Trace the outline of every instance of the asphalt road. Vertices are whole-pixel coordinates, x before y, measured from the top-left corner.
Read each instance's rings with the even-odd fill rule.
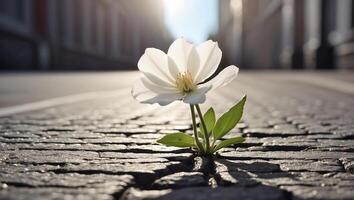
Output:
[[[134,81],[139,75],[135,72],[63,72],[43,73],[29,72],[27,73],[23,72],[21,73],[0,73],[0,107],[5,107],[19,105],[54,98],[90,92],[97,91],[115,90],[131,86]]]
[[[10,73],[0,73],[0,108],[5,108],[10,106],[14,106],[41,101],[49,99],[91,92],[104,91],[109,91],[118,90],[124,88],[130,88],[139,75],[138,72],[133,72],[126,71],[122,72],[66,72],[40,73],[32,72]],[[267,79],[290,81],[294,84],[304,82],[319,87],[323,87],[348,93],[354,93],[354,72],[334,72],[330,71],[324,72],[305,71],[307,72],[295,71],[290,72],[284,71],[241,71],[240,75],[240,79],[245,78],[254,78],[254,81],[257,81],[257,77],[263,77]]]

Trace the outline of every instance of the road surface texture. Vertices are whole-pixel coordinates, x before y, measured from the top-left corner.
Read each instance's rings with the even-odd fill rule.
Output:
[[[49,199],[119,199],[126,200],[149,199],[183,200],[194,199],[257,199],[266,200],[277,199],[294,200],[317,199],[354,199],[354,85],[353,74],[294,72],[244,72],[232,84],[208,94],[208,101],[201,107],[205,111],[211,104],[219,115],[240,99],[246,93],[248,97],[244,116],[230,136],[241,135],[246,136],[246,142],[226,149],[213,159],[195,157],[191,150],[166,147],[156,144],[156,140],[166,134],[181,131],[192,133],[189,106],[178,102],[165,107],[139,104],[130,97],[130,86],[138,73],[114,73],[98,74],[95,80],[95,74],[19,75],[9,74],[2,76],[1,94],[2,104],[0,110],[0,180],[0,199],[24,199],[28,200]],[[46,84],[56,80],[57,84]]]

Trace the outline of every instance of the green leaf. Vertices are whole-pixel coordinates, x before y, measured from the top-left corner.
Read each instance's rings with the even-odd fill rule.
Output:
[[[198,137],[202,139],[204,138],[203,133],[202,134],[199,130],[198,133]],[[202,129],[201,127],[200,130]]]
[[[231,130],[234,128],[241,118],[243,113],[244,104],[245,104],[247,98],[248,97],[244,96],[241,101],[240,101],[227,112],[222,115],[217,121],[215,126],[213,130],[214,140],[217,140],[221,138]]]
[[[212,108],[213,107],[209,108],[207,112],[203,115],[203,117],[208,133],[208,134],[213,130],[215,123],[216,120],[215,113],[214,109]],[[204,130],[200,122],[199,127],[200,133],[204,135]]]
[[[163,137],[157,141],[158,143],[163,144],[167,146],[182,147],[191,147],[195,146],[193,137],[187,134],[180,132],[177,133],[169,134]]]
[[[245,141],[245,140],[246,139],[241,136],[237,137],[235,137],[233,138],[227,139],[221,142],[214,148],[214,152],[215,152],[221,149],[229,146],[233,144],[237,144],[241,143]]]

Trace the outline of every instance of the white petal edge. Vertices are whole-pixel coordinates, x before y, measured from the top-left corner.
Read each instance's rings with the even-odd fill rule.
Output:
[[[154,97],[155,95],[156,97],[156,93],[153,92],[145,86],[141,79],[138,79],[134,84],[131,91],[131,95],[132,95],[134,99],[138,100],[140,102]]]
[[[152,104],[157,103],[162,106],[168,105],[174,101],[182,99],[184,95],[179,93],[158,93],[154,92],[148,88],[144,84],[140,78],[134,85],[131,92],[134,99],[138,100],[139,102],[144,103]]]
[[[173,79],[171,74],[167,73],[170,71],[170,67],[176,67],[172,65],[170,66],[169,65],[170,63],[167,55],[162,51],[158,49],[152,48],[147,48],[144,53],[141,57],[138,62],[138,66],[139,70],[145,74],[149,74],[154,76],[163,81],[159,83],[154,80],[150,80],[157,84],[172,85],[174,84],[174,79]]]
[[[161,106],[165,106],[175,101],[180,100],[183,98],[183,94],[177,93],[167,93],[165,94],[158,94],[154,97],[141,102],[141,103],[145,103],[152,104],[157,103]]]
[[[215,73],[220,63],[222,56],[222,52],[218,45],[218,43],[211,40],[207,40],[209,41],[204,42],[197,47],[197,51],[200,58],[200,69],[195,79],[197,83],[203,82],[205,80]]]
[[[206,98],[206,93],[212,88],[209,86],[203,86],[205,87],[200,87],[191,93],[188,94],[184,97],[183,102],[189,104],[201,104],[205,102]]]
[[[192,51],[193,46],[194,45],[188,42],[183,38],[178,38],[172,43],[168,50],[168,51],[167,55],[171,58],[173,59],[173,60],[176,64],[179,70],[179,72],[185,72],[187,69],[188,60],[191,49]]]
[[[209,81],[205,83],[200,85],[200,86],[204,86],[211,87],[212,91],[213,90],[219,87],[222,87],[228,84],[236,78],[238,74],[239,70],[239,68],[233,65],[230,65],[224,69],[215,77]]]

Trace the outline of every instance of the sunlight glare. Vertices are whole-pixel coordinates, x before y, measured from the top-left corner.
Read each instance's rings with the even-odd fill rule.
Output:
[[[233,14],[238,16],[239,15],[241,14],[242,10],[242,0],[231,0],[230,3],[230,7]]]
[[[176,13],[180,12],[183,8],[184,7],[186,6],[186,0],[164,0],[165,7],[168,7],[168,10],[173,12]]]
[[[217,8],[218,4],[218,0],[163,0],[164,5],[165,19],[165,23],[173,38],[183,37],[190,41],[198,44],[202,42],[208,38],[212,34],[216,32],[217,28],[218,17]]]

